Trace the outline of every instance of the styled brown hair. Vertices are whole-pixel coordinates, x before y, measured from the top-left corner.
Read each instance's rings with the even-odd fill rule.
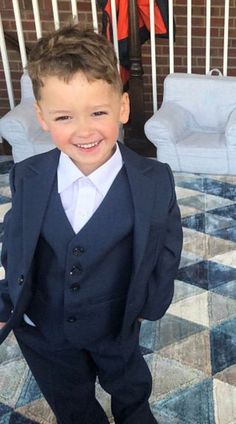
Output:
[[[82,72],[89,81],[99,80],[103,80],[114,87],[118,91],[122,92],[122,82],[117,67],[117,58],[112,45],[105,37],[96,33],[92,30],[82,30],[78,28],[78,24],[74,25],[68,25],[41,38],[32,49],[29,55],[27,70],[32,80],[34,93],[37,100],[40,100],[40,89],[43,85],[43,79],[48,76],[56,76],[67,82],[72,78],[75,73]]]

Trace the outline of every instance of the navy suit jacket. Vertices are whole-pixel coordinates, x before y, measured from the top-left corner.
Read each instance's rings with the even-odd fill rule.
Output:
[[[140,317],[150,320],[157,320],[163,316],[172,300],[175,278],[179,263],[182,244],[182,230],[179,210],[176,201],[173,176],[169,166],[154,160],[143,158],[119,143],[130,186],[134,208],[133,270],[130,282],[121,334],[125,335],[136,319]],[[8,322],[0,332],[0,344],[10,331],[18,326],[30,302],[32,294],[32,274],[34,255],[45,211],[57,168],[60,151],[56,148],[49,152],[32,157],[15,165],[12,169],[10,175],[10,182],[12,193],[12,208],[6,215],[4,221],[4,239],[2,251],[2,263],[6,273],[4,280],[0,281],[0,321]]]

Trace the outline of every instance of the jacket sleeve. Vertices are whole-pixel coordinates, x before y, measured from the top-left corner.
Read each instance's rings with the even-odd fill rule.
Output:
[[[9,319],[11,312],[12,308],[12,304],[9,295],[8,291],[7,270],[7,254],[8,234],[8,230],[11,217],[11,209],[5,214],[4,221],[4,226],[3,224],[4,231],[3,242],[1,254],[1,262],[3,267],[5,271],[5,278],[2,280],[0,280],[0,322],[5,322]],[[10,185],[12,197],[14,193],[14,189],[13,178],[15,165],[10,172]]]
[[[174,291],[174,282],[178,269],[181,254],[183,238],[180,213],[176,198],[173,175],[168,165],[167,166],[170,178],[172,193],[168,214],[166,229],[162,246],[158,259],[147,285],[148,289],[146,300],[140,316],[141,317],[148,320],[156,320],[161,318],[165,313],[171,302]]]

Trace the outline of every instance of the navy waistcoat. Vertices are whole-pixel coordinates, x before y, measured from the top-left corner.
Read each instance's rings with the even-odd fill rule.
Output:
[[[28,315],[44,335],[51,343],[60,344],[67,340],[74,343],[79,347],[83,347],[105,336],[118,334],[121,326],[132,269],[133,223],[133,207],[126,170],[123,166],[101,204],[87,223],[79,232],[75,234],[65,214],[57,189],[57,182],[54,183],[44,220],[35,256],[34,287],[34,294],[30,307],[27,311]]]

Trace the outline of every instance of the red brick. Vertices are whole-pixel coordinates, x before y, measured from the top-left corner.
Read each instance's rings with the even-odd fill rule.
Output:
[[[0,9],[5,10],[11,10],[13,9],[12,0],[3,0],[2,8]]]
[[[214,27],[223,27],[224,25],[224,18],[212,18],[211,21],[211,26]]]

